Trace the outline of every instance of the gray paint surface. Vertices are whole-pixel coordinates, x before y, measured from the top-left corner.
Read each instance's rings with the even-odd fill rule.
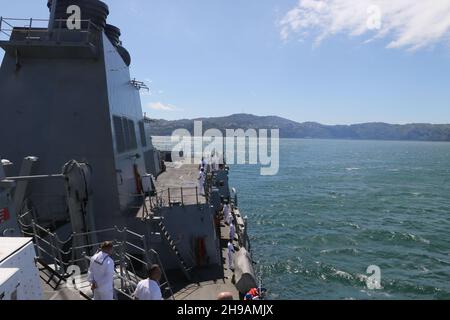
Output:
[[[6,173],[11,176],[17,175],[23,158],[30,155],[37,156],[40,160],[34,173],[39,174],[59,173],[65,163],[73,159],[82,162],[87,162],[92,168],[93,208],[95,215],[95,229],[109,228],[113,223],[123,227],[126,222],[124,209],[133,197],[120,200],[117,171],[121,170],[126,177],[126,189],[123,193],[125,197],[129,197],[133,164],[130,159],[124,160],[127,155],[118,155],[115,151],[111,121],[112,114],[123,106],[117,97],[124,96],[123,91],[128,90],[137,97],[120,113],[136,120],[142,113],[138,93],[129,83],[129,70],[124,68],[120,75],[113,72],[113,63],[121,59],[114,47],[104,38],[97,44],[103,53],[98,59],[72,58],[36,58],[29,56],[20,58],[21,68],[17,70],[15,56],[5,55],[0,71],[0,119],[5,119],[0,127],[0,148],[2,155],[15,163]],[[68,218],[62,181],[33,181],[29,187],[30,200],[38,211],[38,215],[42,221],[64,220]],[[141,173],[145,173],[143,160],[138,162]],[[140,148],[132,154],[140,153],[143,158]],[[120,80],[111,79],[115,77]]]

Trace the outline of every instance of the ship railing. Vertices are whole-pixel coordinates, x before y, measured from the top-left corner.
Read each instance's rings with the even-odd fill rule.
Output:
[[[184,187],[168,188],[160,189],[155,192],[149,197],[147,203],[149,207],[148,212],[154,213],[155,209],[159,209],[167,207],[183,207],[189,205],[199,205],[203,204],[201,192],[198,186],[195,187]]]
[[[116,265],[119,266],[119,271],[117,276],[120,280],[121,284],[119,291],[128,297],[134,290],[136,285],[141,280],[140,275],[144,278],[149,267],[153,264],[158,264],[161,268],[165,280],[161,285],[162,289],[169,290],[173,299],[173,293],[165,273],[163,265],[158,253],[154,249],[148,248],[145,235],[141,235],[126,228],[120,228],[116,227],[101,230],[79,233],[73,233],[65,240],[61,240],[57,234],[37,224],[33,220],[31,224],[38,262],[48,270],[50,269],[59,279],[57,286],[62,282],[70,278],[73,274],[68,274],[69,267],[76,265],[80,268],[80,272],[86,273],[89,266],[89,257],[96,253],[99,249],[101,243],[98,239],[104,238],[108,235],[115,234],[113,242],[114,250],[112,257]]]
[[[68,19],[55,19],[54,24],[55,28],[49,30],[49,24],[50,20],[46,19],[35,19],[33,18],[27,19],[0,17],[0,40],[11,40],[13,33],[17,35],[22,40],[27,42],[32,41],[53,40],[57,42],[64,41],[71,41],[64,35],[78,33],[82,35],[81,39],[84,39],[86,43],[91,43],[93,39],[92,38],[93,33],[102,30],[90,20],[73,19],[71,21],[79,23],[82,27],[79,29],[68,29],[65,24],[67,24]],[[75,41],[78,42],[79,38]]]
[[[129,199],[133,199],[132,204],[127,206],[127,208],[138,211],[142,209],[142,219],[146,219],[145,218],[150,216],[151,212],[154,208],[150,200],[149,195],[143,192],[144,193],[138,193],[134,194],[130,193],[127,194],[123,193],[119,193],[119,197],[127,200]]]
[[[32,221],[33,217],[33,211],[32,209],[25,212],[18,214],[18,218],[17,220],[23,235],[26,237],[33,237],[32,228],[33,228],[32,223],[27,224],[27,221]]]
[[[61,282],[67,278],[66,272],[65,271],[66,269],[63,263],[62,252],[61,248],[54,233],[47,229],[40,226],[33,221],[32,220],[32,225],[34,242],[37,255],[37,259],[46,269],[50,269],[59,279],[57,285],[58,287]]]

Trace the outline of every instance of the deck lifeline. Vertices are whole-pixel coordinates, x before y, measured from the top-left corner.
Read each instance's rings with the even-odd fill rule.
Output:
[[[220,241],[222,253],[222,264],[218,266],[214,266],[202,268],[197,268],[193,270],[193,279],[190,283],[186,283],[181,276],[179,279],[176,275],[168,274],[169,280],[174,290],[174,296],[175,300],[215,300],[220,292],[231,292],[235,300],[239,300],[239,293],[233,282],[233,271],[228,268],[228,250],[227,245],[229,240],[229,227],[222,219],[220,230]],[[177,200],[177,195],[176,191],[182,187],[189,191],[197,186],[198,166],[189,164],[177,163],[167,163],[167,170],[159,176],[156,182],[156,190],[162,190],[169,189],[173,190],[170,195],[172,202]],[[43,284],[46,298],[54,300],[72,300],[85,299],[75,291],[64,287],[54,290],[50,286]],[[190,193],[186,191],[183,195],[183,200],[185,205],[192,205],[197,204],[197,197],[195,193]],[[89,291],[87,282],[83,281],[80,290],[83,291]],[[233,242],[237,252],[239,249],[239,243],[237,234]],[[205,198],[199,195],[199,204],[206,204]],[[166,193],[166,202],[168,205],[168,194]],[[142,217],[142,210],[137,216]]]
[[[198,177],[199,173],[197,165],[189,164],[185,164],[181,162],[170,163],[166,163],[166,171],[160,174],[155,181],[155,187],[158,195],[146,199],[146,209],[142,206],[138,211],[136,217],[141,218],[146,217],[145,210],[153,211],[156,204],[162,207],[168,207],[172,204],[181,204],[186,206],[193,205],[202,205],[206,204],[206,198],[202,196],[199,188],[198,187]]]

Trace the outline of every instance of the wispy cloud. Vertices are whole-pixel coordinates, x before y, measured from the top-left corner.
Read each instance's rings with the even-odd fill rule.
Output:
[[[419,49],[432,46],[441,42],[450,45],[450,0],[327,0],[299,0],[298,4],[283,16],[280,22],[281,34],[282,39],[286,40],[294,34],[298,35],[303,40],[312,37],[316,45],[326,38],[338,34],[346,34],[350,36],[367,36],[367,41],[385,38],[389,39],[386,48],[401,48],[413,51]]]
[[[169,104],[165,104],[161,102],[154,102],[146,105],[146,108],[159,111],[167,111],[169,112],[180,111],[182,110],[177,107]]]

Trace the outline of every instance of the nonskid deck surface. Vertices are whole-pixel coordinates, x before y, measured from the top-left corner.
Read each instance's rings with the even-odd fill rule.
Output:
[[[198,165],[191,164],[187,164],[180,162],[173,163],[166,163],[166,171],[159,175],[156,181],[156,190],[159,192],[163,191],[166,198],[169,194],[165,191],[171,190],[170,194],[172,202],[181,200],[181,189],[183,189],[183,201],[185,205],[200,204],[206,204],[205,197],[201,195],[198,180],[199,172]]]
[[[194,270],[194,277],[197,272],[197,278],[209,278],[210,280],[187,284],[180,289],[175,291],[174,295],[176,300],[216,300],[218,295],[222,292],[229,292],[233,294],[234,300],[239,300],[240,298],[238,291],[233,283],[233,271],[228,268],[228,250],[227,246],[229,239],[229,227],[222,220],[221,225],[221,238],[222,260],[222,266],[213,267],[204,269],[198,269]],[[239,249],[237,238],[233,242],[236,249]]]
[[[220,292],[231,292],[235,300],[239,300],[239,293],[233,282],[233,271],[228,268],[228,250],[227,245],[229,240],[229,227],[222,219],[220,230],[220,241],[222,256],[222,261],[221,265],[192,269],[192,281],[187,282],[181,272],[177,271],[169,271],[167,272],[170,283],[174,293],[175,300],[215,300]],[[91,297],[92,295],[89,288],[89,284],[84,276],[75,288],[69,288],[63,281],[58,288],[54,288],[55,281],[48,284],[43,279],[42,283],[46,300],[85,300],[86,296]],[[232,240],[236,250],[239,250],[239,242],[237,236]],[[49,279],[48,272],[41,271],[41,277],[47,280]],[[85,296],[81,295],[79,291],[83,292]]]
[[[174,296],[175,300],[216,300],[217,296],[222,292],[229,292],[233,294],[234,300],[239,300],[239,293],[233,282],[233,271],[228,268],[228,263],[227,244],[229,240],[229,227],[222,220],[221,225],[221,238],[222,260],[222,265],[194,269],[192,272],[193,279],[188,284],[181,273],[177,271],[168,273],[169,280],[174,291]],[[42,284],[45,300],[85,300],[92,297],[92,293],[86,275],[82,276],[75,287],[68,287],[65,282],[61,282],[60,286],[55,288],[56,279],[48,284],[49,274],[45,271],[41,271]],[[233,242],[236,249],[240,248],[236,237]],[[79,292],[83,292],[84,296]]]
[[[43,292],[43,298],[46,300],[85,300],[87,299],[80,294],[80,290],[85,291],[89,289],[90,285],[87,281],[87,274],[76,286],[69,287],[65,281],[62,281],[46,269],[40,263],[36,263],[40,270],[39,274],[41,279],[41,284]]]
[[[220,242],[222,257],[220,265],[199,268],[195,268],[191,271],[192,279],[189,283],[179,270],[171,271],[167,271],[168,278],[174,293],[175,300],[215,300],[221,292],[228,292],[232,293],[235,300],[239,300],[239,293],[234,284],[233,271],[229,269],[228,255],[229,227],[222,219],[220,227]],[[183,204],[187,206],[197,204],[206,204],[206,199],[200,193],[196,194],[195,189],[198,185],[198,165],[178,163],[166,163],[167,170],[159,176],[156,182],[156,190],[170,190],[170,197],[171,203],[175,203],[180,200],[181,190],[183,186]],[[43,286],[46,299],[53,300],[82,300],[92,296],[86,279],[83,276],[83,280],[75,290],[68,288],[63,282],[60,287],[55,290],[49,285],[43,282]],[[169,192],[159,192],[159,197],[162,197],[162,206],[168,206],[169,202]],[[233,242],[236,250],[239,251],[239,243],[237,234]],[[138,218],[143,216],[143,207],[138,214]],[[151,200],[147,197],[147,209]],[[77,289],[83,292],[85,296],[81,295]]]
[[[203,268],[197,268],[192,271],[193,279],[190,283],[185,283],[182,278],[169,280],[174,288],[174,296],[176,300],[215,300],[221,292],[231,292],[235,300],[239,300],[239,293],[233,282],[233,271],[228,268],[228,250],[227,246],[229,239],[229,227],[221,220],[220,237],[220,242],[222,253],[222,262],[220,266],[215,266]],[[170,194],[171,200],[176,199],[180,199],[181,193],[180,189],[183,188],[183,205],[205,204],[206,200],[197,189],[197,194],[195,189],[198,185],[198,178],[199,172],[198,165],[178,162],[166,163],[167,170],[158,177],[156,184],[156,190],[172,190]],[[235,247],[238,248],[238,242],[234,241]],[[166,197],[164,198],[168,204],[167,193],[165,193]]]
[[[201,205],[206,204],[206,198],[202,196],[199,188],[198,177],[199,174],[198,165],[190,164],[186,164],[182,162],[177,162],[171,163],[169,161],[166,165],[166,171],[160,174],[155,181],[155,187],[157,191],[157,195],[150,198],[146,198],[146,204],[139,209],[136,216],[138,218],[146,217],[145,210],[152,212],[155,206],[168,207],[175,204],[187,206],[192,205]]]

